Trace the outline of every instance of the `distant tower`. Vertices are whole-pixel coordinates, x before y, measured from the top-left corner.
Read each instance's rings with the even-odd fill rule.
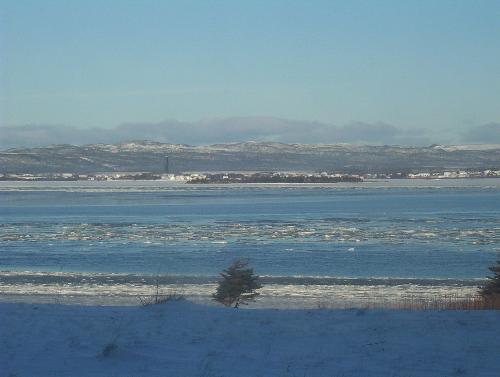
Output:
[[[170,174],[169,165],[169,156],[165,156],[164,159],[164,173],[166,174]]]

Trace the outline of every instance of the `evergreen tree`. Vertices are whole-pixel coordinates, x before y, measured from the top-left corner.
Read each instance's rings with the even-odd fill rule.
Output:
[[[237,309],[240,304],[247,304],[248,301],[252,301],[259,293],[255,291],[262,287],[258,280],[258,276],[254,275],[253,269],[248,267],[248,262],[243,260],[236,260],[225,270],[221,273],[222,279],[220,281],[216,293],[212,295],[215,300],[228,307],[233,306]]]
[[[489,281],[482,287],[480,292],[483,297],[488,298],[496,298],[500,297],[500,259],[495,266],[489,267],[489,270],[493,272],[495,276],[488,277]]]

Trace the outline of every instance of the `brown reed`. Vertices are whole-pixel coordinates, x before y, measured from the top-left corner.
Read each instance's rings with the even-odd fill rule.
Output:
[[[438,296],[430,298],[414,297],[410,296],[397,299],[380,300],[354,305],[346,304],[322,302],[318,304],[318,308],[322,309],[333,308],[356,309],[394,310],[422,311],[427,310],[455,310],[459,311],[478,310],[500,310],[500,296],[485,297],[478,295],[463,296],[453,295],[448,295],[444,296]]]

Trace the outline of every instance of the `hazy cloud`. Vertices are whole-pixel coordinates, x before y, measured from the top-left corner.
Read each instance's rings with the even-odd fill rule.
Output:
[[[120,125],[114,128],[93,128],[87,129],[53,125],[0,126],[0,148],[4,149],[23,146],[27,147],[44,146],[52,144],[73,144],[80,145],[94,143],[115,143],[134,140],[145,140],[196,145],[253,140],[258,141],[277,141],[289,143],[345,143],[407,145],[427,145],[444,141],[434,139],[430,132],[424,129],[405,129],[383,123],[365,123],[359,122],[341,126],[313,121],[302,121],[268,117],[233,117],[235,118],[212,119],[195,122],[185,122],[170,120],[157,123],[129,123]],[[500,124],[489,124],[472,129],[463,135],[464,140],[470,142],[500,142],[499,132]]]
[[[493,144],[500,143],[500,123],[491,123],[475,127],[468,130],[462,135],[462,139],[464,142],[479,143],[489,143]]]
[[[82,145],[101,141],[106,142],[111,142],[114,138],[114,131],[103,129],[82,129],[59,125],[25,125],[21,126],[12,126],[0,127],[0,148],[27,147],[34,147],[45,146],[53,144],[67,144]]]

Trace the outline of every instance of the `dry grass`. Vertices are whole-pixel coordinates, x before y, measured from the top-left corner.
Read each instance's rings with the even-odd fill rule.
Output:
[[[331,303],[320,302],[317,306],[318,309],[351,309],[366,310],[370,309],[393,310],[409,310],[413,311],[434,310],[500,310],[500,296],[485,298],[479,295],[466,296],[468,297],[458,296],[441,296],[429,299],[425,299],[412,297],[408,297],[395,300],[380,301],[380,300],[364,303],[361,307],[358,305],[351,305],[347,303],[340,305],[337,303]]]
[[[179,301],[184,299],[184,297],[185,296],[174,293],[170,293],[172,294],[158,294],[147,296],[140,296],[139,299],[141,306],[147,306],[159,304],[162,304],[173,301]]]
[[[141,306],[147,306],[159,304],[162,304],[173,301],[179,301],[185,299],[184,296],[175,292],[171,293],[165,294],[161,292],[159,278],[157,276],[155,284],[154,293],[150,295],[140,296],[138,298]]]
[[[429,300],[417,299],[404,299],[399,302],[395,302],[387,307],[388,309],[409,310],[500,310],[500,297],[494,297],[487,299],[477,295],[476,296],[460,297],[453,296],[437,297]]]

